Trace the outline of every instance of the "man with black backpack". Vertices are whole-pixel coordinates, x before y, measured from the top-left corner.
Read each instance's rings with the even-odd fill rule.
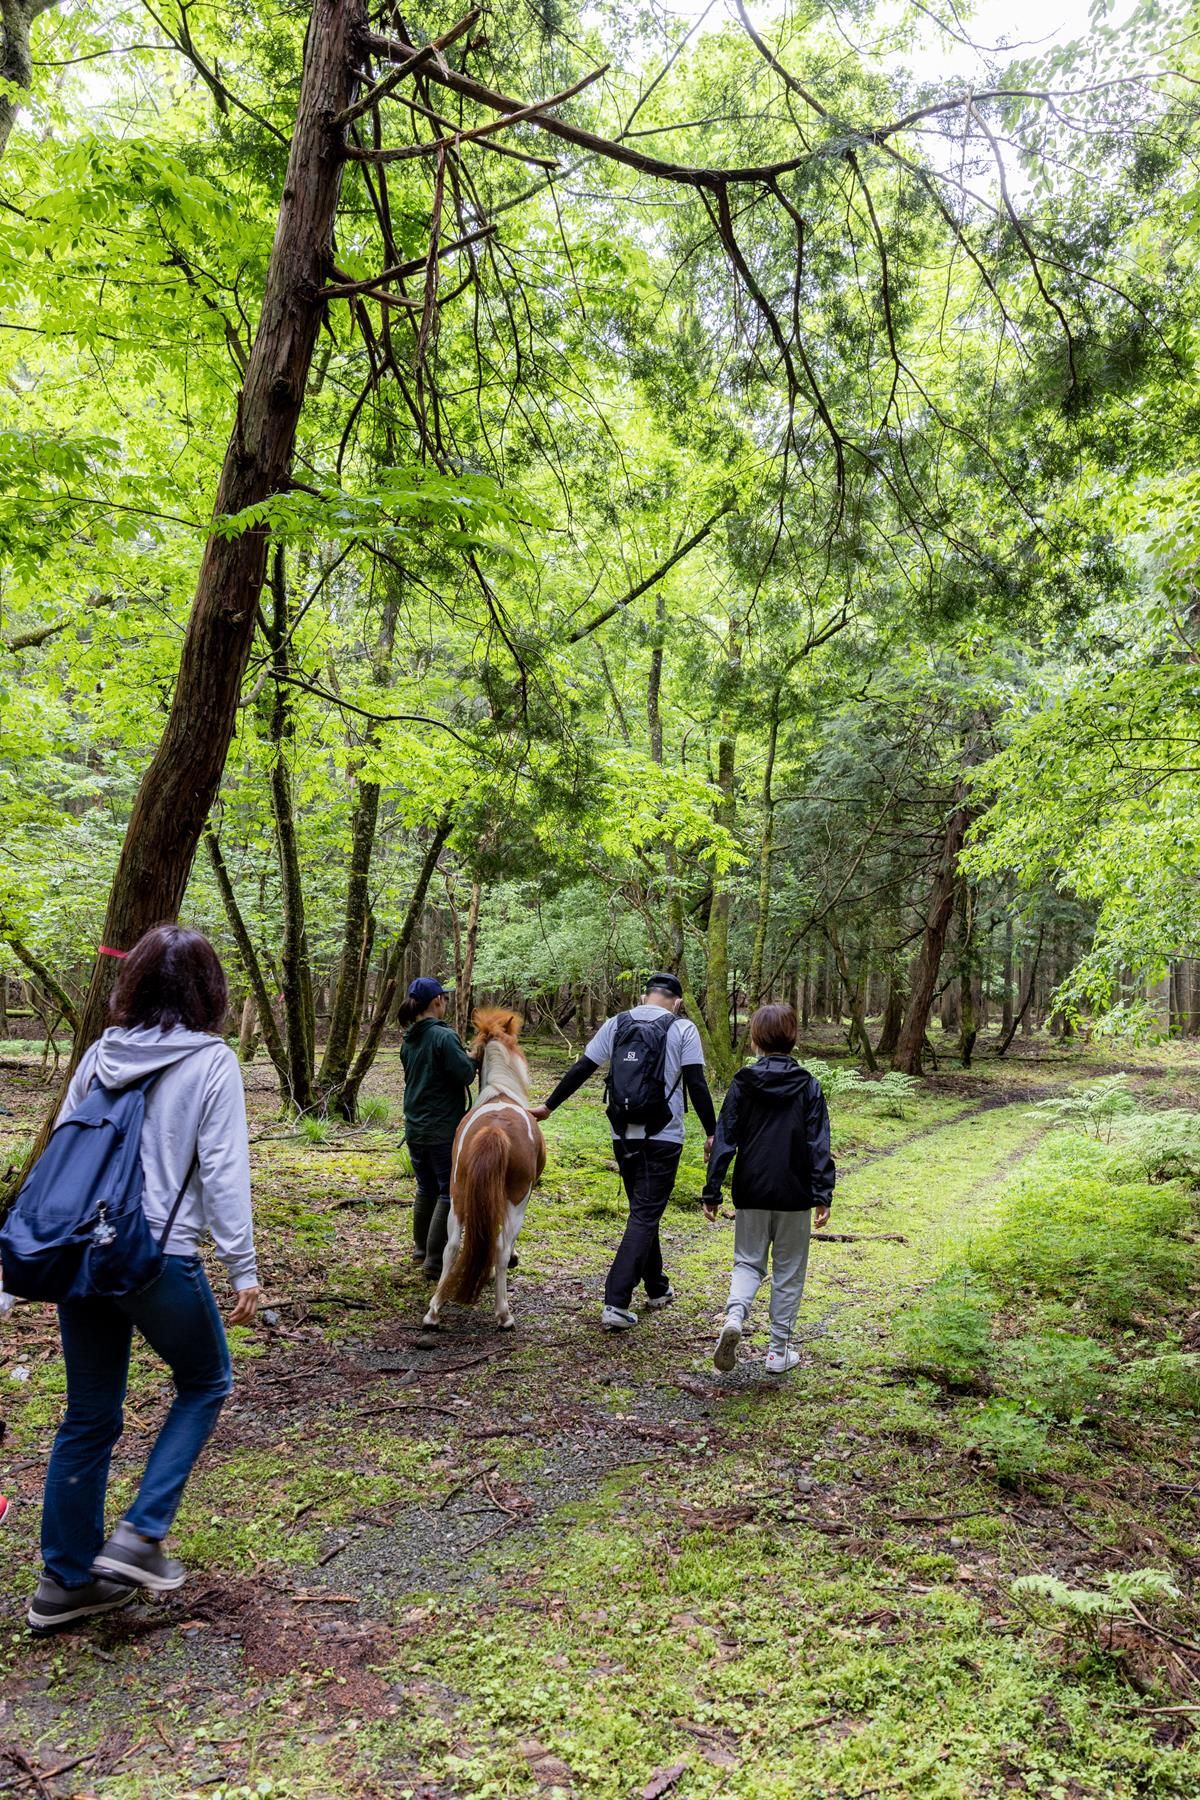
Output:
[[[605,1103],[614,1138],[614,1151],[629,1203],[628,1224],[607,1278],[601,1324],[606,1330],[627,1330],[639,1323],[630,1305],[639,1280],[645,1286],[647,1310],[659,1310],[676,1298],[663,1268],[658,1227],[673,1189],[684,1140],[684,1095],[690,1099],[711,1146],[717,1118],[705,1077],[703,1051],[696,1025],[677,1016],[683,999],[682,984],[669,972],[652,975],[639,1005],[606,1020],[545,1103],[531,1109],[534,1117],[543,1120],[600,1068],[607,1065]]]

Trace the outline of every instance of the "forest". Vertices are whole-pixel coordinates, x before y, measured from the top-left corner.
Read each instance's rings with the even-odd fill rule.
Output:
[[[104,1027],[120,955],[163,919],[205,931],[224,960],[250,1118],[254,1205],[268,1312],[231,1332],[237,1386],[176,1527],[192,1577],[179,1596],[47,1647],[19,1628],[47,1453],[66,1387],[49,1310],[22,1304],[0,1324],[0,1487],[16,1502],[0,1580],[0,1789],[33,1794],[763,1796],[1194,1795],[1200,1706],[1200,1123],[1200,387],[1200,21],[1185,0],[1007,9],[942,0],[535,0],[401,9],[396,0],[0,0],[0,1183],[10,1200],[46,1137],[63,1082]],[[764,1379],[761,1338],[726,1381],[709,1359],[734,1215],[705,1224],[695,1121],[663,1228],[681,1303],[622,1344],[597,1338],[592,1301],[625,1213],[595,1087],[545,1125],[550,1158],[521,1237],[511,1337],[463,1311],[433,1353],[414,1348],[427,1289],[405,1260],[414,1175],[403,1137],[398,1008],[414,976],[440,976],[464,1040],[479,1005],[520,1011],[537,1100],[655,969],[677,975],[717,1101],[751,1054],[747,1021],[765,1000],[789,1001],[832,1112],[838,1195],[801,1310],[802,1363],[783,1385]],[[115,1479],[125,1482],[167,1395],[162,1368],[138,1352]]]

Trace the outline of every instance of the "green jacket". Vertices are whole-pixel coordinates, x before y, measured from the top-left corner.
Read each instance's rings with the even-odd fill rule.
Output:
[[[405,1134],[407,1141],[421,1145],[451,1140],[470,1103],[468,1089],[475,1079],[476,1068],[454,1029],[443,1021],[433,1018],[418,1019],[410,1028],[400,1049],[405,1078],[404,1092]]]

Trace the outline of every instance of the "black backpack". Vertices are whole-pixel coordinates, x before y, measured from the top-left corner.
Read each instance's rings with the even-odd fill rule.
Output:
[[[655,1135],[665,1127],[671,1118],[670,1101],[682,1075],[682,1068],[669,1093],[666,1087],[666,1049],[668,1034],[676,1021],[673,1013],[663,1011],[660,1019],[642,1020],[627,1012],[619,1015],[616,1023],[605,1090],[605,1108],[615,1136],[625,1138],[629,1125],[643,1126],[646,1137]]]

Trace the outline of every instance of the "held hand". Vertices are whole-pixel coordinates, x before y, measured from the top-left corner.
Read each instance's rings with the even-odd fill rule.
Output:
[[[717,1223],[718,1215],[718,1209],[719,1203],[709,1204],[704,1202],[703,1209],[705,1218],[711,1224]]]
[[[828,1224],[831,1211],[830,1205],[815,1208],[813,1215],[813,1229],[822,1230]]]
[[[710,1135],[706,1139],[703,1153],[706,1164],[711,1156],[715,1140],[714,1136]]]
[[[539,1122],[546,1120],[550,1115],[550,1108],[543,1103],[528,1108],[531,1117]]]
[[[231,1325],[248,1324],[253,1321],[262,1297],[262,1289],[258,1286],[249,1286],[238,1291],[229,1321]]]

